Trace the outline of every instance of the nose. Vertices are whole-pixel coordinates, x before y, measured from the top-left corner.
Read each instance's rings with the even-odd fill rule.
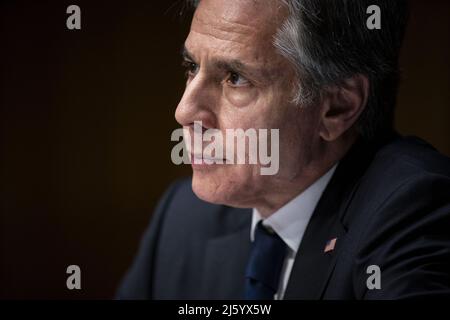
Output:
[[[184,93],[176,109],[175,116],[177,122],[183,126],[193,126],[194,121],[201,121],[204,128],[216,128],[216,120],[215,112],[217,103],[214,92],[214,89],[199,73],[196,77],[187,83]]]

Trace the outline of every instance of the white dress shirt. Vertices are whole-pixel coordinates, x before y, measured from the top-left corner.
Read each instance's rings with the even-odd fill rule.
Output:
[[[263,221],[263,225],[272,228],[285,243],[288,247],[288,251],[282,268],[278,290],[274,297],[277,301],[283,299],[285,290],[287,285],[294,261],[304,233],[313,212],[322,194],[330,180],[337,166],[337,164],[300,194],[286,204]],[[252,224],[250,238],[253,243],[254,237],[255,229],[258,222],[263,219],[257,209],[253,209]]]

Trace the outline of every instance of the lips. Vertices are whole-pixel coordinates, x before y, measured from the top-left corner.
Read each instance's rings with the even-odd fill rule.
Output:
[[[227,159],[211,157],[205,156],[201,154],[197,154],[191,153],[191,158],[192,160],[191,164],[210,164],[212,163],[206,163],[205,160],[206,160],[209,162],[213,162],[212,164],[218,164],[225,163]]]

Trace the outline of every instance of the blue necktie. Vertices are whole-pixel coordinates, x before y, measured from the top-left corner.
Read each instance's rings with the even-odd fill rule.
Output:
[[[274,300],[274,295],[278,289],[278,285],[287,249],[286,245],[280,237],[275,233],[266,229],[262,224],[262,219],[257,225],[251,251],[250,256],[246,270],[245,297],[246,300]]]

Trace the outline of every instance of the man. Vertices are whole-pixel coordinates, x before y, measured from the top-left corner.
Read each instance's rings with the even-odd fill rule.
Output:
[[[450,295],[450,160],[419,139],[400,137],[392,128],[394,106],[398,83],[398,57],[407,18],[407,6],[403,1],[269,0],[202,0],[197,3],[190,31],[185,43],[184,63],[187,67],[186,89],[176,111],[176,120],[192,134],[195,121],[201,121],[204,130],[213,129],[223,132],[230,128],[279,128],[279,169],[275,175],[261,175],[261,164],[193,164],[193,180],[175,183],[166,193],[155,212],[149,229],[144,236],[138,256],[119,289],[118,297],[124,299],[394,299]],[[367,7],[376,4],[381,12],[381,30],[367,27]]]

